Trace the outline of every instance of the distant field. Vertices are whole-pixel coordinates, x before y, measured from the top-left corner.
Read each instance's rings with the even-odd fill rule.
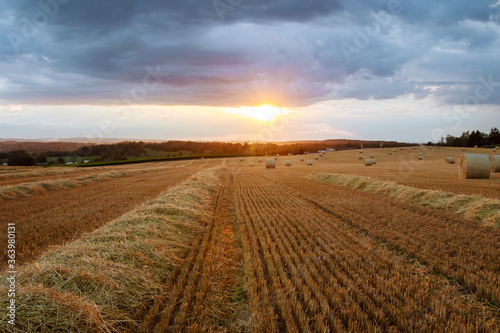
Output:
[[[358,158],[359,150],[327,153],[316,160],[315,155],[277,157],[276,169],[265,169],[265,157],[250,157],[169,162],[170,167],[156,170],[157,163],[84,169],[83,173],[39,174],[23,178],[29,182],[70,178],[86,174],[144,169],[148,171],[71,188],[56,189],[26,197],[0,202],[2,229],[9,222],[16,221],[21,266],[18,281],[23,287],[18,299],[27,305],[18,322],[22,331],[35,331],[35,324],[43,331],[128,332],[200,331],[213,332],[392,332],[401,331],[498,332],[500,327],[500,224],[495,220],[500,212],[500,173],[493,174],[491,179],[458,179],[458,160],[463,152],[456,148],[407,148],[401,149],[364,149],[361,155],[367,159],[371,153],[378,163],[368,167]],[[360,186],[369,179],[384,180],[383,186],[393,184],[417,195],[410,198]],[[329,174],[353,176],[356,187],[324,181]],[[36,173],[38,168],[0,169],[0,191],[2,175]],[[448,205],[432,205],[441,192],[453,203]],[[5,279],[1,280],[0,306],[6,306]],[[470,149],[466,152],[494,154],[490,149]],[[464,212],[459,207],[472,202],[477,205]],[[454,157],[457,164],[447,164],[444,157]],[[428,201],[415,199],[428,194]],[[423,151],[424,160],[416,158]]]

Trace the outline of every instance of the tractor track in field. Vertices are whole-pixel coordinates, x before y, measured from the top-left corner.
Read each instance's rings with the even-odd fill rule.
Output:
[[[306,179],[298,179],[287,184],[291,192],[329,214],[344,221],[364,235],[373,239],[390,250],[420,264],[429,267],[433,274],[444,277],[459,287],[463,292],[488,306],[499,309],[500,299],[499,273],[500,267],[500,232],[495,228],[479,226],[476,222],[460,218],[454,214],[400,202],[396,200],[329,184],[322,184]],[[349,200],[339,200],[341,194],[349,196]],[[265,176],[275,182],[278,180]],[[481,257],[481,264],[476,258]]]
[[[215,196],[213,206],[213,216],[204,222],[204,231],[199,233],[194,240],[181,265],[177,266],[166,283],[167,291],[163,296],[159,297],[144,317],[141,331],[146,332],[160,332],[173,331],[177,332],[194,331],[221,330],[221,326],[235,326],[236,316],[231,313],[235,311],[236,303],[231,301],[232,294],[238,282],[237,271],[237,249],[233,238],[232,175],[226,174],[222,176],[221,186]]]

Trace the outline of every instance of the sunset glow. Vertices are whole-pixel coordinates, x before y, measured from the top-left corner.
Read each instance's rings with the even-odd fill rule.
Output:
[[[250,118],[262,122],[267,122],[271,121],[275,119],[281,115],[286,115],[292,113],[292,111],[285,109],[279,108],[269,105],[262,105],[257,107],[248,107],[246,106],[238,108],[225,108],[224,110],[228,113],[238,114],[246,118]]]

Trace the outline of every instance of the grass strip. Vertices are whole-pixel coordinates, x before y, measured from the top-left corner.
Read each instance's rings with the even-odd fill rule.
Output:
[[[317,181],[336,184],[373,193],[378,193],[404,201],[423,206],[439,209],[448,210],[461,215],[467,218],[479,221],[486,225],[500,227],[500,200],[491,198],[486,198],[479,195],[471,195],[457,194],[445,191],[422,189],[381,180],[374,178],[355,175],[335,174],[328,174],[317,172],[309,175],[307,178]]]

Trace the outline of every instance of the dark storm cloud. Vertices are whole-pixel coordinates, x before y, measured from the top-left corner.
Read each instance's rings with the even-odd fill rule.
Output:
[[[278,104],[303,105],[330,98],[387,99],[408,95],[420,98],[434,96],[447,103],[455,103],[474,91],[479,76],[492,75],[494,82],[500,81],[500,74],[496,59],[500,58],[499,6],[494,6],[495,1],[411,1],[407,0],[363,1],[244,0],[188,1],[93,1],[43,0],[39,3],[10,1],[0,4],[4,18],[0,19],[0,98],[6,102],[25,103],[48,103],[111,104],[125,94],[131,95],[141,87],[149,68],[159,68],[155,88],[146,90],[146,95],[132,101],[141,104],[191,104],[232,106],[272,101]],[[500,103],[494,93],[488,99],[481,99],[479,103]],[[457,82],[451,85],[438,82]],[[432,87],[424,82],[435,82]]]

